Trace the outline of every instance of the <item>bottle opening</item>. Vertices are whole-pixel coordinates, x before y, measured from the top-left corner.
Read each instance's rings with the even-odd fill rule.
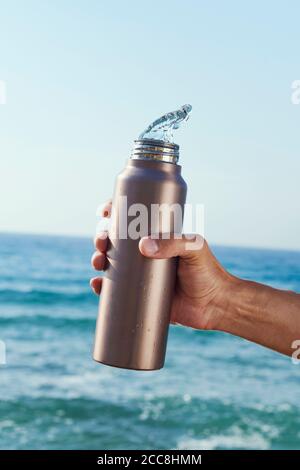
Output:
[[[155,160],[175,164],[178,162],[179,156],[179,145],[173,143],[169,143],[164,141],[152,139],[140,139],[135,141],[131,156],[132,159]]]

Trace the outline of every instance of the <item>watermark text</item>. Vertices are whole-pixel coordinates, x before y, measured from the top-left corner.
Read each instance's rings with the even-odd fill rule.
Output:
[[[300,105],[300,80],[294,80],[291,87],[292,89],[291,99],[291,103],[294,105]]]
[[[297,365],[300,364],[300,340],[294,340],[291,346],[292,349],[296,349],[295,350],[292,354],[292,360],[293,364]]]
[[[7,101],[7,91],[6,82],[4,80],[0,80],[0,105],[5,105]]]
[[[127,196],[119,196],[116,200],[111,210],[110,219],[102,217],[97,226],[97,233],[98,235],[105,231],[109,233],[110,240],[127,240],[125,239],[137,240],[149,235],[154,239],[185,239],[185,250],[197,250],[201,249],[204,241],[204,204],[185,204],[184,207],[177,203],[166,203],[145,205],[141,203],[128,204]],[[102,211],[101,206],[97,211],[97,215],[101,215]]]
[[[4,341],[0,340],[0,366],[6,364],[6,345]]]

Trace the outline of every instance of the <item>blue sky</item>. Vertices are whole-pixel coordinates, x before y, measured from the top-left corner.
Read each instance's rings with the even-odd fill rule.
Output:
[[[187,125],[178,132],[177,141],[180,145],[183,174],[189,186],[188,202],[205,204],[205,235],[212,243],[300,249],[299,185],[300,165],[300,105],[291,105],[291,83],[300,78],[300,5],[298,1],[206,2],[198,0],[128,1],[11,0],[1,3],[0,56],[0,80],[6,80],[7,103],[0,106],[0,230],[6,231],[92,235],[95,229],[97,205],[111,195],[115,176],[124,165],[133,141],[152,119],[185,103],[193,104],[193,114]]]

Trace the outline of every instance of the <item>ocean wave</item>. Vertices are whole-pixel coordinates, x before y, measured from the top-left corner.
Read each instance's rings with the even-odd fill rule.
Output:
[[[85,449],[175,449],[274,449],[282,447],[288,442],[290,448],[299,448],[299,409],[287,410],[259,411],[249,407],[236,407],[234,403],[226,404],[219,401],[208,402],[198,399],[185,400],[184,397],[156,397],[149,400],[142,396],[138,399],[115,402],[108,400],[79,398],[75,399],[41,398],[36,399],[25,396],[17,401],[0,402],[0,414],[5,417],[0,423],[2,437],[1,448],[57,448],[66,449],[70,448]]]
[[[218,449],[227,450],[266,450],[270,448],[270,442],[258,432],[248,434],[244,432],[238,427],[238,433],[235,428],[231,435],[231,429],[227,430],[227,435],[213,435],[203,439],[185,438],[180,439],[177,446],[178,450],[220,450]]]
[[[20,305],[18,304],[26,305],[31,304],[35,305],[50,304],[55,304],[59,303],[63,304],[78,303],[91,303],[94,299],[90,289],[80,290],[76,291],[68,290],[63,291],[44,289],[28,288],[30,289],[4,289],[0,290],[0,304],[13,304]]]
[[[1,448],[32,449],[177,449],[206,448],[216,449],[239,448],[280,449],[300,449],[300,409],[297,393],[299,370],[288,358],[220,332],[196,331],[176,326],[170,328],[166,366],[161,371],[141,373],[101,366],[92,361],[91,352],[94,334],[98,300],[89,289],[88,278],[93,274],[88,262],[92,250],[91,241],[38,237],[16,240],[10,236],[6,239],[2,237],[0,279],[0,340],[5,341],[7,352],[7,364],[0,367],[1,388],[0,419]],[[219,254],[226,267],[240,272],[241,276],[295,289],[299,288],[299,255],[294,254],[223,248]]]
[[[45,326],[54,328],[59,327],[63,328],[75,326],[76,328],[85,327],[90,327],[95,324],[96,315],[92,317],[65,316],[35,315],[31,315],[7,317],[0,317],[0,326],[9,326],[28,327],[32,325],[36,326],[41,327]]]

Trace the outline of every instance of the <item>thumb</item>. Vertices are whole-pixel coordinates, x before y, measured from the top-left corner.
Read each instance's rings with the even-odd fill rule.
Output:
[[[204,244],[204,238],[200,235],[196,235],[182,235],[178,238],[163,239],[151,238],[152,236],[144,237],[140,240],[139,245],[140,252],[146,257],[159,259],[175,257],[179,256],[185,258],[193,258],[202,248]]]

